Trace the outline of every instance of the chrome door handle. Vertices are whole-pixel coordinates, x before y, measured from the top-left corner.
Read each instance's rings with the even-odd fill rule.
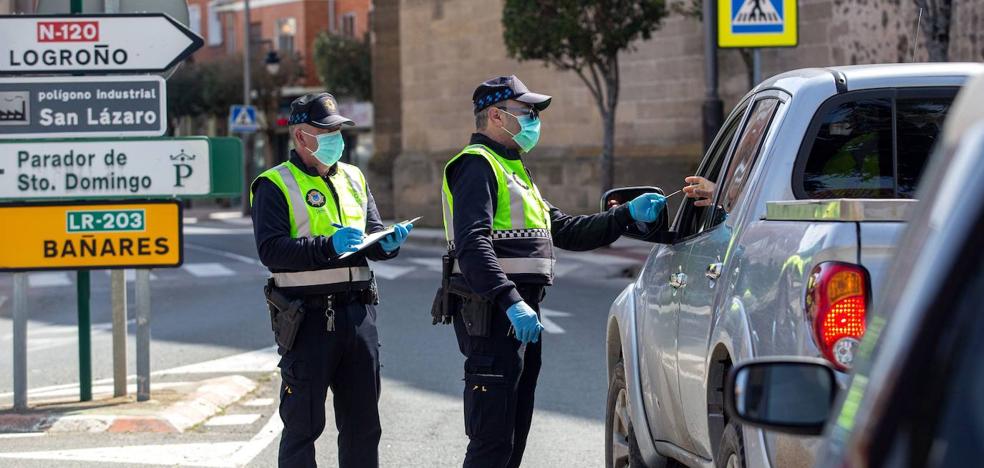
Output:
[[[669,283],[672,288],[678,289],[686,286],[687,279],[687,275],[681,272],[679,273],[671,274]]]
[[[721,275],[723,267],[723,262],[717,262],[708,265],[705,275],[708,279],[714,280],[718,279]]]

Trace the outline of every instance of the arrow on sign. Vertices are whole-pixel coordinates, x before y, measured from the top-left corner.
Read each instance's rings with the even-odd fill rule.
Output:
[[[203,39],[165,13],[142,13],[137,14],[85,15],[58,16],[36,15],[0,16],[0,73],[56,73],[163,72],[183,60],[203,45]]]

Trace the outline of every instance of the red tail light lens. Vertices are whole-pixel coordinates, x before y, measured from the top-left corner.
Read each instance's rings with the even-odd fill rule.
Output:
[[[850,369],[855,353],[865,330],[866,312],[869,301],[868,287],[869,279],[867,271],[859,265],[837,262],[824,262],[814,268],[808,280],[806,299],[806,308],[813,325],[814,339],[823,356],[841,370]]]

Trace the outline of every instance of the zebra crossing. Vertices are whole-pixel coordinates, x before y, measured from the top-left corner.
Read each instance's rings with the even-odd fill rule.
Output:
[[[266,269],[254,259],[231,257],[221,262],[187,262],[178,268],[153,270],[150,277],[152,282],[163,281],[187,281],[264,278],[269,275]],[[393,280],[411,278],[438,278],[441,272],[441,258],[421,257],[407,257],[385,262],[371,262],[376,276],[382,280]],[[70,287],[75,286],[75,272],[32,272],[27,274],[29,287],[35,289]],[[559,261],[555,271],[556,277],[579,276],[597,269],[597,262],[589,258],[574,257]],[[108,281],[110,274],[109,269],[94,272],[94,281]],[[126,282],[133,282],[135,278],[135,270],[125,270]],[[10,275],[0,275],[0,284],[10,282]]]

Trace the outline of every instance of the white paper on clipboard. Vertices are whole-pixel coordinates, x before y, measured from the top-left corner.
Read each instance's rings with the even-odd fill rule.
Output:
[[[361,243],[356,246],[357,250],[353,252],[346,252],[338,257],[339,260],[349,257],[363,251],[381,240],[395,231],[395,224],[381,231],[366,235],[362,243]],[[419,216],[418,217],[398,223],[399,224],[412,224],[423,217]]]

